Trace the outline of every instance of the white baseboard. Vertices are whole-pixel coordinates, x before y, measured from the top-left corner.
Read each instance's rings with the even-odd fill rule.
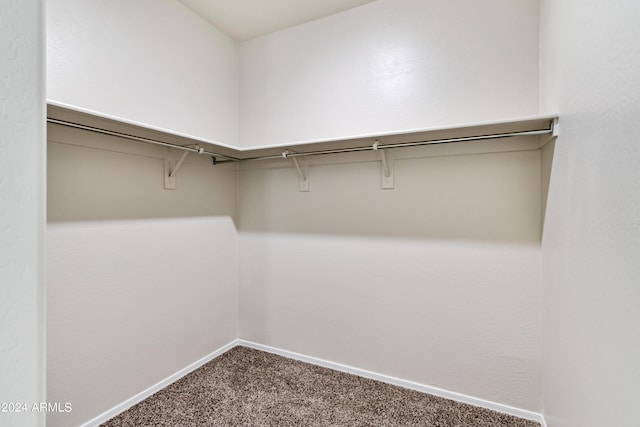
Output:
[[[540,419],[539,421],[541,425],[541,427],[548,427],[546,423],[546,420],[545,420],[543,415],[540,415]]]
[[[539,422],[542,427],[547,427],[542,414],[498,403],[493,402],[459,393],[398,378],[361,369],[281,349],[256,343],[242,339],[237,339],[236,344],[271,353],[335,370],[355,375],[410,389],[429,394],[480,407],[534,421]]]
[[[547,427],[545,420],[541,414],[451,391],[361,369],[350,366],[257,343],[242,339],[236,339],[172,375],[130,398],[120,404],[85,423],[80,427],[96,427],[121,413],[200,367],[231,349],[237,346],[243,346],[275,354],[292,359],[367,378],[437,396],[530,420],[539,422],[542,427]]]
[[[81,427],[96,427],[123,412],[157,392],[183,377],[231,349],[238,345],[238,340],[236,339],[209,354],[159,382],[103,413],[81,425]]]

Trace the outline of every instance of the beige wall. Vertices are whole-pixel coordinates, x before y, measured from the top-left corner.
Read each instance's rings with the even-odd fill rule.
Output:
[[[53,402],[72,402],[74,411],[64,414],[49,413],[47,426],[76,425],[89,420],[173,374],[231,341],[237,336],[237,234],[233,218],[236,201],[236,172],[233,166],[211,166],[208,157],[189,156],[178,173],[176,190],[163,190],[165,149],[57,126],[49,126],[48,177],[48,200],[49,220],[47,232],[48,376],[47,399]]]
[[[308,159],[311,192],[299,193],[296,170],[286,161],[245,165],[239,174],[230,166],[211,168],[206,159],[190,155],[178,176],[176,191],[163,190],[164,149],[52,127],[50,136],[49,207],[50,399],[79,402],[70,417],[50,416],[51,426],[83,421],[103,412],[239,335],[255,341],[520,408],[539,411],[541,293],[539,287],[539,247],[541,227],[540,155],[536,141],[517,141],[395,150],[395,190],[380,190],[380,162],[375,152]],[[94,35],[91,25],[66,25],[69,21],[102,24],[105,16],[135,17],[143,9],[127,7],[129,15],[105,1],[97,10],[76,0],[57,0],[50,27],[52,99],[145,124],[232,143],[240,126],[244,146],[402,130],[535,114],[538,110],[538,2],[501,0],[484,6],[468,0],[462,10],[445,1],[381,1],[243,44],[237,53],[226,41],[193,33],[206,31],[198,20],[169,1],[162,2],[154,17],[177,19],[188,31],[164,32],[160,43],[153,18],[134,34],[129,29]],[[156,73],[152,61],[163,61],[162,51],[178,39],[204,53],[203,40],[222,48],[221,67],[199,66],[195,80],[183,80],[183,64],[207,65],[191,52]],[[108,58],[123,56],[136,66],[124,69]],[[122,48],[116,41],[125,33],[132,42]],[[140,56],[141,46],[152,46],[155,54]],[[166,108],[158,99],[180,100]],[[208,96],[221,84],[221,96]],[[122,77],[111,93],[114,75]],[[238,112],[238,78],[241,88]]]
[[[532,411],[539,410],[540,317],[539,260],[541,165],[536,139],[530,139],[398,149],[387,152],[394,168],[395,190],[382,190],[379,153],[357,153],[301,159],[308,169],[311,192],[298,192],[298,176],[290,161],[243,164],[239,176],[234,165],[210,166],[208,158],[190,155],[179,172],[176,191],[163,190],[165,149],[52,125],[49,129],[49,218],[48,232],[49,316],[49,398],[75,404],[73,413],[50,415],[51,426],[88,421],[237,337]]]
[[[640,376],[640,145],[640,32],[640,2],[628,0],[598,2],[541,0],[541,102],[546,108],[558,111],[561,118],[560,135],[555,144],[542,248],[542,273],[545,297],[544,318],[544,414],[549,427],[593,427],[606,426],[629,427],[640,425],[637,410]]]
[[[538,114],[538,51],[539,39],[538,0],[456,0],[378,0],[359,7],[240,43],[240,145],[246,147],[322,140],[478,122]]]
[[[59,0],[47,0],[46,24],[47,28],[47,100],[149,128],[156,128],[205,140],[233,144],[237,143],[239,122],[238,111],[239,60],[236,43],[178,1],[172,0],[107,1]]]
[[[540,410],[541,295],[539,279],[540,197],[540,150],[475,154],[476,150],[499,151],[528,146],[526,141],[477,145],[455,145],[394,150],[395,190],[381,190],[381,164],[375,153],[307,158],[311,192],[298,192],[298,174],[289,161],[243,164],[240,173],[240,337],[265,344],[532,411]]]
[[[45,351],[44,346],[45,316],[44,296],[45,284],[44,250],[45,232],[45,188],[46,152],[44,123],[45,113],[44,79],[43,0],[6,0],[0,6],[0,139],[0,402],[4,403],[0,416],[0,426],[31,427],[44,425],[44,414],[31,411],[32,405],[45,400]],[[26,404],[28,410],[22,411],[4,405]]]

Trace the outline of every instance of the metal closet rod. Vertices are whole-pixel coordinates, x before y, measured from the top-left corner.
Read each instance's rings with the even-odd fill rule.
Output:
[[[242,160],[235,157],[224,155],[198,148],[178,145],[148,138],[140,137],[124,133],[79,124],[52,118],[47,118],[47,122],[73,128],[81,129],[102,134],[128,139],[141,142],[153,144],[200,154],[206,154],[211,156],[216,159],[214,163],[218,163],[217,158],[220,157],[224,158],[226,162],[236,162]]]
[[[285,150],[279,155],[260,156],[247,158],[239,158],[204,150],[203,148],[194,148],[160,141],[156,140],[84,125],[51,118],[47,118],[47,122],[64,126],[86,130],[99,133],[162,146],[203,154],[211,155],[214,159],[214,164],[237,162],[280,159],[285,158],[355,152],[383,149],[407,147],[464,142],[479,141],[511,137],[528,136],[553,135],[554,120],[550,121],[548,128],[544,129],[473,136],[420,141],[390,144],[381,145],[377,142],[369,146],[364,146],[340,149],[322,150],[303,152],[296,152]],[[217,160],[218,156],[225,160]]]
[[[295,152],[286,150],[280,155],[261,156],[241,159],[238,159],[242,162],[247,161],[271,160],[296,157],[355,152],[417,146],[443,144],[459,142],[468,142],[522,136],[528,136],[553,135],[553,121],[551,121],[548,128],[539,130],[534,130],[474,136],[442,139],[390,144],[379,144],[375,143],[370,146],[364,146],[348,148],[327,150],[321,150],[305,152]],[[216,163],[226,163],[239,160],[222,160]]]

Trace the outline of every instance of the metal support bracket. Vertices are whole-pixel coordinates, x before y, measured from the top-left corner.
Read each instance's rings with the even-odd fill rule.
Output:
[[[165,158],[164,183],[164,188],[167,190],[171,190],[176,189],[176,179],[177,173],[190,151],[184,151],[182,155],[178,161],[169,160],[168,158]],[[204,152],[203,148],[196,146],[196,149],[198,149],[198,154],[202,154]]]
[[[290,157],[294,164],[297,170],[299,177],[299,192],[310,192],[309,181],[309,168],[305,165],[301,166],[296,157]],[[290,151],[286,150],[282,152],[282,158],[289,158]]]
[[[376,139],[372,147],[374,151],[379,151],[381,158],[381,189],[394,189],[394,180],[393,159],[388,159],[384,147],[381,147],[379,141]]]

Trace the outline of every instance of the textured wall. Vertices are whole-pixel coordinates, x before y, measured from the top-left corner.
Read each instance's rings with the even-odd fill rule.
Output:
[[[47,2],[47,99],[109,115],[149,126],[156,127],[205,139],[232,144],[236,142],[238,130],[238,72],[237,47],[233,41],[175,0],[101,0],[88,2],[79,0],[52,0]]]
[[[543,0],[541,4],[542,104],[546,109],[557,109],[561,118],[561,133],[555,146],[542,249],[545,308],[543,391],[545,416],[549,427],[595,427],[604,426],[629,427],[638,425],[637,401],[640,378],[640,214],[640,112],[640,3],[633,1],[586,2],[577,0],[552,1]]]
[[[368,155],[349,156],[348,165],[313,164],[311,193],[299,193],[292,166],[249,167],[241,172],[240,203],[241,337],[526,409],[539,410],[540,292],[539,287],[540,153],[524,152],[397,160],[396,190],[381,192],[379,164]],[[118,142],[90,139],[76,143],[72,134],[51,143],[49,179],[50,371],[52,398],[78,402],[70,417],[51,415],[51,426],[87,421],[235,337],[233,280],[237,277],[237,236],[229,218],[235,211],[234,176],[202,171],[196,161],[180,170],[176,192],[162,191],[162,153],[123,149]],[[528,115],[538,112],[538,1],[381,1],[241,45],[242,144],[252,146]],[[238,112],[236,47],[174,1],[142,2],[54,0],[49,7],[49,98],[141,123],[227,142],[236,142]],[[186,301],[182,291],[200,298]],[[190,336],[177,334],[182,325]],[[124,356],[121,348],[135,349]]]
[[[245,147],[350,136],[515,117],[538,114],[538,1],[489,0],[480,2],[473,0],[380,0],[375,2],[315,21],[242,43],[241,48],[241,143]]]
[[[0,124],[0,387],[0,402],[28,404],[27,413],[0,412],[0,425],[17,427],[42,425],[45,415],[31,412],[33,403],[44,401],[44,311],[42,300],[44,289],[44,264],[43,259],[45,190],[44,75],[43,4],[36,0],[6,0],[0,8]]]
[[[179,3],[169,0],[140,2],[58,0],[48,3],[48,99],[139,123],[227,144],[248,147],[394,131],[536,114],[538,110],[538,1],[532,0],[514,2],[506,0],[458,1],[382,0],[332,16],[237,45]]]
[[[539,285],[540,185],[539,151],[506,153],[454,155],[459,148],[429,147],[421,151],[426,157],[395,159],[395,190],[380,190],[380,161],[369,155],[342,155],[336,158],[308,159],[311,192],[298,192],[298,177],[292,165],[286,162],[269,165],[245,164],[240,173],[240,337],[273,346],[537,412],[540,408],[539,379],[541,328],[541,294]]]
[[[108,137],[54,125],[48,127],[48,162],[52,167],[48,170],[47,213],[48,222],[59,222],[205,216],[231,216],[235,215],[236,189],[236,173],[233,165],[220,165],[212,167],[210,157],[191,153],[187,156],[176,177],[176,190],[164,190],[164,157],[177,162],[183,152],[117,138]]]
[[[77,425],[99,415],[207,355],[236,338],[238,313],[237,294],[237,233],[232,219],[236,201],[236,172],[233,166],[212,167],[207,157],[190,155],[179,170],[176,190],[163,190],[165,150],[157,147],[49,125],[48,175],[49,221],[47,232],[48,316],[47,399],[73,403],[73,411],[66,414],[49,414],[47,426]]]

